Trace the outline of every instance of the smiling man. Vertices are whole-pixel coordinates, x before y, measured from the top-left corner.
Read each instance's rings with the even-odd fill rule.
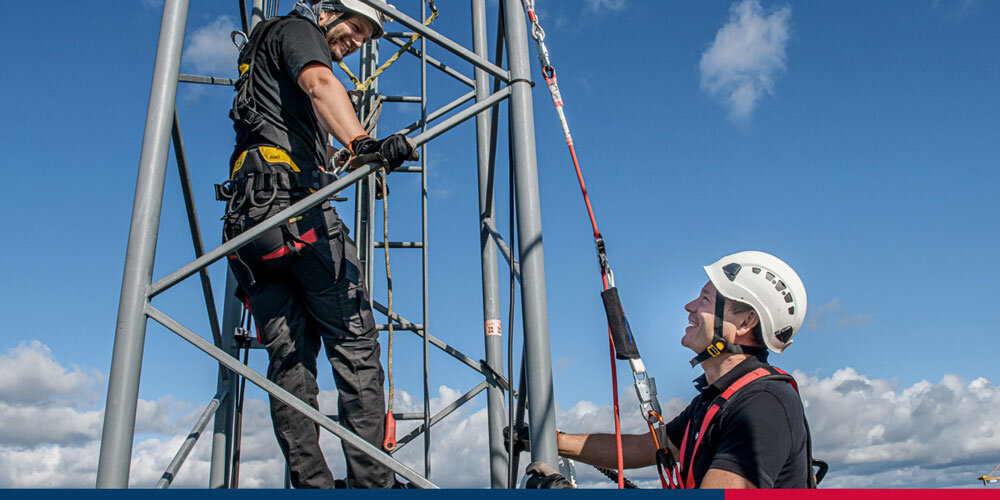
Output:
[[[778,258],[764,252],[748,251],[727,256],[704,268],[709,279],[696,298],[684,307],[689,321],[680,343],[697,354],[690,362],[705,372],[694,381],[698,394],[682,412],[665,425],[665,434],[658,437],[679,464],[679,480],[683,488],[806,488],[815,486],[811,463],[811,445],[803,408],[793,378],[767,363],[768,350],[779,353],[789,345],[804,320],[807,300],[804,286],[794,270]],[[616,443],[613,434],[558,434],[560,455],[590,464],[611,468],[616,467]],[[655,465],[657,450],[649,433],[642,435],[622,435],[622,444],[625,468]]]
[[[328,133],[356,155],[380,153],[392,170],[414,155],[413,143],[400,134],[378,141],[365,134],[344,87],[332,73],[331,64],[358,50],[367,40],[382,36],[384,19],[376,10],[357,0],[326,0],[296,3],[290,15],[259,22],[240,53],[237,95],[230,113],[236,132],[236,146],[230,162],[230,180],[217,188],[218,198],[227,202],[223,239],[232,239],[333,180],[326,173]],[[271,230],[228,257],[231,268],[250,307],[269,357],[268,378],[318,409],[317,362],[321,343],[331,364],[338,391],[338,422],[377,447],[383,442],[385,408],[378,336],[355,246],[333,207],[326,202]],[[276,438],[288,464],[292,484],[297,488],[331,488],[336,485],[319,446],[319,428],[315,423],[272,397],[269,405]],[[383,488],[395,485],[393,472],[353,447],[343,443],[347,466],[347,484],[353,488]]]

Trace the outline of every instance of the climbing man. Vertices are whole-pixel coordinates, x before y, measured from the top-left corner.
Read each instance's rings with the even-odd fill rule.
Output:
[[[384,19],[380,13],[358,0],[298,1],[289,15],[259,22],[240,51],[237,95],[230,113],[236,132],[236,146],[230,161],[230,180],[217,188],[219,199],[227,201],[223,239],[230,240],[333,180],[327,173],[329,134],[356,155],[383,159],[391,170],[415,155],[413,143],[399,134],[378,141],[365,134],[344,88],[331,71],[331,64],[358,50],[368,40],[382,36]],[[337,411],[340,424],[377,447],[383,442],[385,408],[378,336],[355,245],[333,207],[327,202],[267,232],[229,257],[230,266],[251,309],[269,357],[267,378],[318,409],[317,362],[321,342],[332,366],[339,397]],[[288,464],[292,484],[297,488],[331,488],[336,485],[319,446],[319,426],[272,396],[269,404],[276,438]],[[394,473],[360,451],[344,443],[349,488],[384,488],[396,485]]]
[[[704,373],[694,381],[698,394],[684,410],[665,425],[665,435],[658,435],[658,443],[665,443],[679,465],[679,480],[683,488],[814,488],[810,438],[802,404],[791,377],[767,363],[768,350],[781,354],[801,326],[806,313],[807,300],[804,285],[794,270],[778,258],[763,252],[747,251],[727,256],[704,268],[709,279],[696,298],[685,306],[689,323],[680,343],[697,354],[691,361],[692,366],[700,365]],[[576,434],[558,433],[558,449],[562,456],[605,468],[617,468],[616,443],[614,434]],[[622,450],[625,469],[657,464],[657,450],[651,434],[622,435]]]

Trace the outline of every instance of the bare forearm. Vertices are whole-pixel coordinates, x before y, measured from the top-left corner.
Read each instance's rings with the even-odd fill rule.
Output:
[[[318,64],[305,67],[300,74],[298,83],[310,98],[314,112],[321,126],[332,135],[344,146],[349,146],[352,138],[365,133],[355,114],[354,109],[344,87],[333,75],[328,67]]]
[[[558,443],[560,455],[578,461],[602,467],[611,468],[617,468],[617,448],[614,434],[572,434],[560,433]],[[655,464],[655,448],[649,434],[622,435],[622,447],[624,468],[638,468]]]

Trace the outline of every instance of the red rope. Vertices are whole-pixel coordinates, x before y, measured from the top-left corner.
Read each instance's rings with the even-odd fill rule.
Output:
[[[542,72],[545,80],[550,89],[554,104],[560,115],[568,148],[571,156],[592,227],[595,243],[602,239],[588,194],[583,175],[569,130],[561,110],[563,106],[561,95],[558,91],[556,71],[553,66],[549,65],[543,68]],[[613,406],[615,426],[615,434],[617,458],[618,484],[619,489],[624,489],[624,475],[622,439],[619,408],[618,385],[615,361],[616,361],[614,344],[611,332],[610,325],[608,325],[608,333],[611,374],[613,390]],[[608,290],[609,282],[606,270],[602,264],[601,270],[603,289]],[[529,18],[535,14],[529,9]]]

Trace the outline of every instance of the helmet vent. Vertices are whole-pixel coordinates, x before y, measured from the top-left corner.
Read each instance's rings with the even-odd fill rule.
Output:
[[[776,291],[783,291],[786,287],[786,286],[780,279],[775,286]]]
[[[793,329],[789,326],[776,333],[775,336],[777,339],[786,344],[790,339],[793,333]]]
[[[731,281],[735,281],[736,276],[741,269],[740,264],[736,263],[731,263],[721,267],[726,277]]]
[[[752,271],[755,274],[760,274],[762,268],[754,267],[753,266]]]
[[[768,271],[765,275],[765,279],[769,281],[774,280],[775,276],[773,273],[769,272]]]
[[[794,306],[790,306],[788,309],[789,316],[790,315],[794,315]]]
[[[792,303],[793,301],[792,295],[789,293],[784,296],[784,299],[786,303]]]

